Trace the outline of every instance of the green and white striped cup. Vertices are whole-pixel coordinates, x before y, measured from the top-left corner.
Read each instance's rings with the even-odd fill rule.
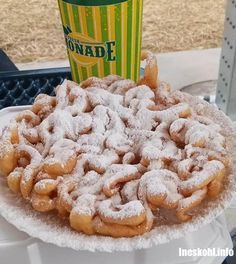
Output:
[[[139,77],[140,63],[141,43],[143,0],[58,0],[62,21],[73,80],[79,83],[91,76],[103,77],[112,74],[116,74],[128,79],[138,81]]]

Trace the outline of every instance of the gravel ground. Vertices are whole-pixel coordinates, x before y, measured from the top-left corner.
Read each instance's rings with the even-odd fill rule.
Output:
[[[212,48],[220,46],[223,32],[225,5],[226,0],[144,0],[143,46],[144,49],[148,49],[154,52],[165,52],[195,49]],[[35,61],[46,61],[66,58],[66,54],[57,1],[39,0],[23,0],[19,1],[13,0],[5,0],[1,1],[0,10],[1,21],[0,30],[0,46],[12,59],[15,63],[19,63]]]

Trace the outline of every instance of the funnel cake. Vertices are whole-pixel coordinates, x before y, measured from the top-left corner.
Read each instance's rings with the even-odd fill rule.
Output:
[[[37,97],[31,109],[21,112],[3,132],[0,142],[0,171],[6,178],[10,189],[28,201],[36,211],[47,213],[53,211],[55,217],[61,217],[67,220],[72,228],[89,235],[100,235],[116,237],[130,237],[143,234],[153,229],[161,218],[165,218],[165,224],[182,223],[197,217],[199,206],[205,202],[214,200],[221,192],[228,173],[229,159],[226,147],[226,139],[220,126],[191,107],[181,92],[172,92],[168,84],[158,81],[156,58],[147,51],[142,58],[148,59],[144,76],[138,84],[130,80],[125,80],[118,76],[108,76],[101,79],[93,77],[79,84],[66,80],[55,89],[55,97],[41,94]],[[162,215],[163,210],[169,214]]]

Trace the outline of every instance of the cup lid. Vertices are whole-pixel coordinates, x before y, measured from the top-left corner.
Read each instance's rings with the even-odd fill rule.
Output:
[[[64,2],[77,5],[88,6],[94,6],[109,5],[116,4],[124,2],[126,2],[129,0],[63,0]]]

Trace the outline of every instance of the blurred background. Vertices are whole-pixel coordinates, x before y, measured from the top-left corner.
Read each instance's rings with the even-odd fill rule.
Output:
[[[225,9],[226,0],[144,0],[143,37],[143,48],[147,49],[160,53],[185,50],[215,48],[221,46],[223,33]],[[42,61],[49,61],[67,58],[58,6],[56,0],[4,0],[0,0],[0,7],[1,20],[0,29],[0,46],[15,63],[20,63]]]

